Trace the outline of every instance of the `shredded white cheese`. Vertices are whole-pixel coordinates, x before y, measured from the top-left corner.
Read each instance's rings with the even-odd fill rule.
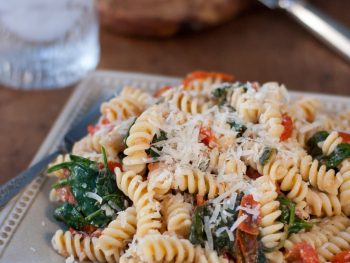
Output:
[[[95,193],[91,192],[86,192],[85,195],[86,193],[86,197],[93,199],[94,199],[101,204],[103,200],[102,197],[101,197]]]

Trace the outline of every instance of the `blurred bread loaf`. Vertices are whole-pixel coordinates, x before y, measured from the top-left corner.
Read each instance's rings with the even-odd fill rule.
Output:
[[[117,32],[131,35],[164,37],[173,35],[180,31],[187,30],[197,30],[219,24],[228,20],[238,13],[248,5],[249,0],[135,0],[99,0],[99,7],[102,23]]]

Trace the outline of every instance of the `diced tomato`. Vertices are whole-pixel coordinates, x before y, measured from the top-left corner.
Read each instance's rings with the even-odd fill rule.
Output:
[[[154,93],[154,97],[159,97],[164,93],[169,90],[173,88],[170,86],[163,86]]]
[[[216,145],[216,138],[211,129],[203,126],[201,126],[199,134],[199,138],[200,142],[204,143],[204,144],[210,148],[214,148]]]
[[[102,118],[101,123],[103,125],[105,125],[110,124],[110,120],[107,118]]]
[[[93,135],[96,131],[96,126],[94,125],[88,125],[87,130],[90,135]]]
[[[62,186],[64,187],[60,187],[56,190],[59,200],[61,200],[63,202],[67,202],[74,205],[76,202],[75,198],[71,192],[70,187],[68,186]]]
[[[284,141],[291,137],[293,129],[293,122],[290,116],[286,113],[282,114],[282,125],[284,126],[284,130],[280,137],[280,140],[283,141]]]
[[[160,162],[152,162],[154,163],[149,163],[147,167],[148,167],[149,172],[150,172],[163,167],[165,166],[164,163]]]
[[[261,222],[261,216],[259,212],[259,214],[256,218],[250,213],[247,212],[242,209],[240,209],[238,217],[245,215],[247,215],[247,217],[238,227],[240,230],[251,235],[259,235],[259,226]],[[250,194],[243,196],[243,197],[241,201],[241,207],[245,207],[251,209],[255,209],[259,206],[259,202],[255,201],[253,197],[254,196]]]
[[[339,136],[343,139],[343,142],[348,143],[350,143],[350,133],[342,132],[338,132]]]
[[[316,251],[312,246],[305,242],[302,242],[295,244],[293,248],[286,254],[286,261],[289,263],[319,263],[319,261],[318,256]]]
[[[118,162],[110,161],[108,161],[108,169],[113,173],[116,167],[119,167],[122,171],[122,163]]]
[[[199,194],[197,194],[196,197],[196,205],[199,206],[204,204],[205,202],[204,196]]]
[[[242,262],[240,263],[247,262],[257,262],[258,256],[258,236],[256,235],[251,235],[238,229],[237,228],[236,235],[236,240],[237,240],[236,244],[238,249],[236,251],[236,256],[237,258],[236,262]]]
[[[73,235],[78,234],[79,234],[85,237],[89,236],[92,237],[98,237],[102,234],[102,230],[101,229],[96,227],[92,225],[85,225],[87,226],[83,226],[81,230],[77,230],[71,227],[70,226],[69,230]]]
[[[183,84],[186,88],[186,85],[190,84],[193,80],[203,79],[210,78],[219,78],[223,80],[224,81],[231,81],[235,78],[231,75],[225,74],[224,73],[214,72],[198,71],[194,71],[186,76],[187,77],[183,80]]]
[[[259,172],[250,166],[249,166],[246,173],[247,176],[252,179],[255,180],[260,177],[262,176]]]
[[[350,250],[345,250],[347,251],[343,251],[337,254],[332,258],[331,262],[334,263],[346,263],[350,262]]]

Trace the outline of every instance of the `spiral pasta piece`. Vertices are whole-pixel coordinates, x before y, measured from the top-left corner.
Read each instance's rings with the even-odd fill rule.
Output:
[[[280,186],[281,190],[286,191],[288,191],[287,197],[297,203],[298,203],[304,200],[308,192],[308,187],[307,183],[303,181],[302,177],[299,173],[298,175],[298,170],[296,166],[292,166],[294,167],[289,168],[287,174],[282,178]]]
[[[119,189],[132,200],[135,206],[137,214],[137,231],[136,235],[139,237],[142,237],[150,233],[158,233],[162,226],[161,221],[160,208],[160,204],[154,198],[154,192],[147,192],[147,182],[142,180],[142,176],[138,175],[132,171],[128,171],[123,173],[119,168],[115,168],[116,179],[117,183]]]
[[[187,191],[192,194],[198,194],[203,196],[207,195],[209,199],[215,198],[217,196],[221,194],[225,191],[225,185],[217,181],[212,174],[208,174],[204,173],[199,170],[183,169],[177,169],[175,172],[175,179],[172,186],[173,189],[178,189],[181,191]]]
[[[143,110],[147,108],[147,106],[151,104],[153,102],[153,98],[150,94],[146,92],[141,89],[132,87],[133,86],[125,86],[121,92],[120,95],[122,97],[127,97],[132,99],[136,101],[143,109]]]
[[[269,177],[270,179],[275,180],[282,180],[287,173],[288,171],[284,162],[278,158],[270,158],[270,160],[265,165],[261,165],[253,162],[248,163],[254,168],[261,174]]]
[[[180,239],[174,236],[163,235],[157,234],[152,235],[148,235],[143,238],[138,245],[137,252],[141,259],[147,262],[193,262],[195,258],[195,251],[194,247],[189,240],[185,239]]]
[[[308,204],[312,215],[316,215],[317,217],[328,216],[340,215],[342,210],[341,211],[341,206],[339,198],[335,195],[332,195],[324,193],[314,189],[309,189],[306,196],[306,200],[305,200]]]
[[[178,91],[170,90],[164,94],[165,100],[169,102],[170,106],[175,108],[181,111],[192,114],[198,114],[203,112],[209,108],[210,106],[209,102],[202,97],[203,96],[198,96],[194,97],[189,95],[186,91]]]
[[[320,105],[320,102],[317,100],[313,98],[310,98],[306,97],[298,100],[295,102],[296,109],[297,107],[303,113],[303,117],[309,122],[313,122],[315,119],[316,113],[319,109]]]
[[[301,232],[291,235],[285,242],[284,246],[287,250],[291,250],[296,243],[303,242],[310,244],[313,248],[317,249],[327,242],[331,237],[344,230],[350,226],[350,221],[347,217],[341,216],[336,216],[334,217],[325,219],[318,225],[313,226],[309,232]]]
[[[340,166],[340,172],[342,175],[344,181],[343,182],[340,187],[340,200],[342,207],[346,207],[350,205],[350,159],[343,160]]]
[[[259,119],[259,123],[262,123],[267,125],[267,130],[269,134],[276,138],[280,138],[280,137],[284,130],[284,126],[282,124],[282,115],[280,109],[276,104],[272,103],[266,103],[262,106],[264,107],[263,113],[260,115]]]
[[[203,248],[200,246],[196,246],[195,249],[195,263],[228,263],[230,262],[228,259],[218,255],[216,251],[212,250],[211,250],[207,247]]]
[[[83,261],[87,260],[96,262],[104,262],[113,263],[118,262],[119,258],[119,253],[113,253],[107,256],[97,245],[98,238],[92,237],[87,236],[85,237],[80,234],[73,234],[69,231],[64,232],[61,230],[57,230],[52,239],[52,244],[54,249],[61,255],[65,257],[69,257],[72,256],[79,259],[79,261]]]
[[[324,141],[320,142],[320,144],[322,147],[322,152],[326,155],[330,155],[335,149],[342,141],[342,139],[336,131],[334,131],[330,133]]]
[[[154,192],[154,198],[158,200],[163,200],[166,195],[171,189],[173,178],[173,173],[172,173],[168,170],[165,168],[161,167],[148,172],[148,181],[147,190],[150,192]]]
[[[260,190],[262,192],[262,196],[260,201],[261,207],[260,209],[262,218],[261,222],[261,226],[260,233],[262,237],[261,240],[266,248],[273,248],[277,246],[285,235],[283,230],[284,224],[278,221],[279,216],[281,215],[280,204],[277,200],[278,195],[274,188],[275,188],[274,184],[268,179],[266,181],[261,183]],[[259,177],[259,181],[265,180],[262,176],[261,179]]]
[[[128,97],[126,97],[118,96],[114,98],[107,102],[102,103],[101,107],[101,111],[103,118],[107,119],[110,123],[117,121],[121,121],[126,119],[140,115],[141,113],[144,109],[142,105],[132,98]]]
[[[126,170],[132,170],[136,173],[141,173],[145,171],[146,165],[147,155],[146,150],[149,149],[154,136],[158,130],[158,126],[160,122],[159,118],[156,111],[157,107],[152,107],[143,112],[136,120],[129,130],[129,135],[126,140],[126,144],[127,148],[123,151],[126,156],[123,160],[123,168]]]
[[[180,193],[176,195],[169,195],[164,199],[162,203],[161,202],[162,207],[161,211],[164,218],[165,224],[166,222],[168,232],[173,233],[180,237],[187,238],[190,230],[191,224],[191,209],[192,207],[190,203],[185,202],[183,197]]]
[[[220,153],[219,149],[216,147],[210,151],[209,156],[209,168],[211,172],[218,173],[231,174],[235,174],[244,173],[242,172],[246,170],[246,167],[243,162],[239,161],[236,161],[232,156],[228,156],[228,155],[224,153]]]
[[[345,230],[340,232],[335,235],[330,237],[328,242],[327,242],[320,247],[317,251],[321,262],[328,262],[337,254],[341,252],[350,248],[350,227],[349,227]]]
[[[317,187],[321,191],[323,191],[333,195],[338,195],[338,190],[341,185],[343,181],[343,178],[340,172],[336,174],[335,170],[331,169],[327,170],[326,166],[324,165],[319,166],[318,160],[312,160],[312,156],[308,155],[301,158],[298,165],[300,170],[301,175],[304,180],[309,181],[312,186]]]
[[[119,213],[116,219],[109,223],[109,225],[103,230],[101,235],[98,240],[97,244],[99,248],[103,251],[105,255],[121,254],[127,245],[127,243],[131,241],[136,231],[137,220],[136,215],[136,211],[135,207],[129,207],[124,211]]]

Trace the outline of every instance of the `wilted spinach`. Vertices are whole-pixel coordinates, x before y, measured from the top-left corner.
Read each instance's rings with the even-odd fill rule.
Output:
[[[233,242],[231,241],[227,232],[223,231],[217,235],[217,230],[223,227],[228,227],[229,230],[237,219],[238,213],[235,208],[239,206],[244,193],[240,193],[237,197],[235,203],[234,209],[226,209],[227,216],[225,219],[221,216],[219,216],[215,225],[211,230],[214,245],[214,249],[220,254],[230,254],[233,258],[235,254],[235,250]],[[190,231],[189,240],[194,244],[199,245],[203,245],[208,239],[206,235],[205,230],[204,217],[206,216],[211,217],[214,210],[214,204],[208,202],[205,204],[197,207],[194,212],[192,219],[192,223]]]
[[[226,122],[230,125],[231,129],[233,128],[237,133],[237,137],[242,137],[244,133],[247,129],[248,128],[244,125],[234,121],[228,121],[230,122]]]
[[[263,152],[259,159],[259,164],[262,165],[266,165],[275,153],[277,153],[277,150],[275,148],[265,147]]]
[[[165,131],[161,130],[160,129],[159,136],[156,133],[154,136],[151,143],[151,146],[150,148],[146,150],[146,153],[153,158],[156,158],[160,156],[157,152],[162,150],[162,147],[153,147],[152,144],[154,144],[161,141],[167,140],[167,136]],[[156,150],[152,149],[155,148]]]
[[[282,195],[281,194],[278,198],[279,203],[280,201],[280,206],[281,214],[279,218],[279,221],[283,223],[286,227],[284,228],[288,235],[295,233],[297,233],[303,229],[307,229],[312,227],[314,225],[313,224],[302,219],[295,215],[296,209],[296,205],[290,200]]]
[[[87,225],[92,225],[96,227],[101,227],[105,226],[113,219],[113,215],[108,214],[101,208],[106,204],[115,213],[126,209],[128,204],[127,198],[116,186],[114,174],[108,169],[108,165],[105,150],[103,148],[104,166],[102,170],[97,163],[81,157],[80,156],[70,155],[71,161],[59,164],[48,169],[48,173],[62,169],[66,169],[70,172],[68,177],[59,181],[53,185],[54,189],[63,186],[68,186],[76,202],[73,204],[66,202],[54,211],[55,218],[78,230]],[[88,196],[87,192],[94,193],[102,198],[101,204],[96,200]]]

